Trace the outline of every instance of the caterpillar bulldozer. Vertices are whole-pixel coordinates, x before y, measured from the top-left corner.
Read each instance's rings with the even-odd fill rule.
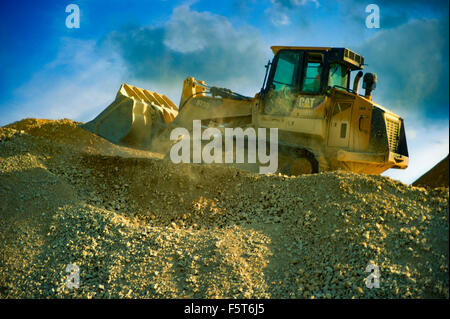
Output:
[[[167,152],[173,141],[168,140],[172,128],[181,127],[192,130],[193,120],[200,120],[203,127],[216,127],[222,129],[229,127],[278,128],[278,173],[296,175],[341,169],[358,173],[379,174],[390,168],[406,169],[409,160],[403,118],[372,101],[372,93],[377,83],[377,76],[371,72],[363,75],[364,57],[346,48],[273,46],[274,58],[266,64],[266,73],[261,91],[253,97],[247,97],[223,88],[208,86],[205,82],[189,77],[184,81],[180,102],[178,107],[166,96],[126,84],[122,84],[115,100],[93,120],[82,125],[86,129],[114,143],[131,147]],[[362,78],[364,94],[359,94],[359,88]]]

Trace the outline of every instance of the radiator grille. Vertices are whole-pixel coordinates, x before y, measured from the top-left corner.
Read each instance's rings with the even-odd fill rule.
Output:
[[[398,121],[394,121],[390,119],[386,118],[387,136],[388,136],[389,150],[396,153],[398,148],[399,140],[400,124]]]

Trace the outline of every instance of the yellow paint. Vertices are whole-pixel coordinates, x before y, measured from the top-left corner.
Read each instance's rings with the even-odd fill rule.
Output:
[[[284,49],[289,50],[313,50],[328,51],[332,49],[331,47],[308,47],[290,46],[272,46],[271,48],[275,56],[280,50]]]

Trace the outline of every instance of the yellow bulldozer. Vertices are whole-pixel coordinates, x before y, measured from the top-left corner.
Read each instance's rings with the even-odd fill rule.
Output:
[[[247,97],[223,88],[208,86],[205,82],[189,77],[184,81],[180,103],[178,107],[166,96],[123,83],[113,103],[94,119],[81,126],[86,129],[114,143],[142,149],[158,149],[167,153],[169,146],[174,144],[168,137],[173,128],[182,127],[192,131],[193,121],[200,121],[202,127],[231,128],[278,128],[278,173],[296,175],[341,169],[358,173],[379,174],[390,168],[405,169],[408,165],[408,152],[403,119],[385,108],[373,102],[372,91],[376,89],[377,77],[372,73],[363,74],[364,57],[346,48],[273,46],[274,58],[266,64],[266,74],[261,91],[253,97]],[[359,94],[359,85],[362,78],[364,94]]]

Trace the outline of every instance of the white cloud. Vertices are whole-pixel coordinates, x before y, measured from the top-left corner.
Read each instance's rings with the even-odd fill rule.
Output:
[[[271,0],[275,7],[276,6],[282,7],[290,9],[301,6],[303,6],[310,2],[315,4],[316,8],[317,7],[320,5],[318,0]]]
[[[150,90],[164,88],[168,91],[176,87],[180,93],[183,80],[188,76],[192,76],[199,80],[204,80],[210,85],[227,87],[240,93],[253,95],[258,91],[263,80],[265,70],[264,66],[270,53],[269,47],[264,44],[258,31],[254,28],[247,25],[234,26],[226,17],[206,12],[198,12],[185,5],[174,9],[171,17],[166,24],[160,27],[150,27],[150,26],[131,28],[118,32],[111,33],[107,38],[106,44],[119,53],[123,59],[129,75],[140,82],[147,83]],[[166,90],[158,92],[166,94]]]
[[[291,22],[289,18],[286,13],[275,11],[269,11],[268,13],[270,16],[271,22],[276,26],[286,26],[290,24]]]
[[[290,16],[295,12],[295,20],[304,22],[307,15],[305,8],[309,3],[314,4],[315,8],[319,8],[320,4],[317,0],[271,0],[272,6],[266,9],[265,13],[269,18],[271,22],[274,26],[287,26],[291,25],[291,20]],[[302,11],[296,11],[294,10],[302,8]]]
[[[203,50],[212,45],[222,45],[226,47],[230,41],[235,43],[235,45],[239,45],[238,39],[244,36],[242,31],[234,29],[231,23],[223,16],[211,14],[210,12],[199,12],[191,10],[187,5],[174,8],[172,16],[165,26],[165,37],[163,42],[166,47],[176,52],[185,53],[189,53]]]

